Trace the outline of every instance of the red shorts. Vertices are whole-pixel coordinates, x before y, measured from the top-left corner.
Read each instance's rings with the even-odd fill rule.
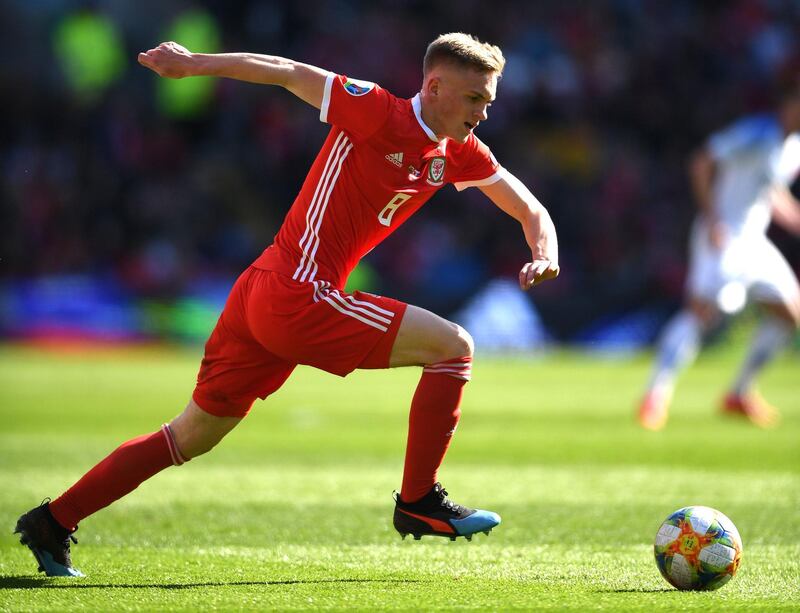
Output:
[[[219,416],[245,417],[256,398],[264,398],[279,389],[298,364],[306,364],[343,377],[356,368],[387,368],[393,344],[407,305],[397,300],[360,292],[348,294],[321,281],[302,283],[276,272],[250,267],[238,279],[231,290],[224,309],[206,344],[193,399],[206,412]]]

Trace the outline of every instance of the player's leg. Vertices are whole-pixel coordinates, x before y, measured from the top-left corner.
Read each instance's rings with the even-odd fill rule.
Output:
[[[459,405],[463,386],[470,376],[473,347],[471,337],[460,327],[427,311],[387,298],[359,292],[348,294],[322,281],[299,283],[283,275],[263,274],[254,285],[282,296],[287,304],[262,303],[259,309],[251,309],[250,329],[262,345],[283,359],[316,367],[344,377],[355,368],[371,369],[413,365],[423,366],[423,374],[412,404],[408,448],[402,497],[409,496],[410,504],[435,503],[435,512],[463,523],[451,525],[444,520],[433,520],[441,529],[436,533],[451,536],[467,535],[480,530],[488,530],[500,521],[496,515],[471,510],[449,502],[444,491],[436,483],[436,474],[460,415]],[[423,530],[405,530],[406,533],[431,534],[435,532],[429,523]],[[261,290],[255,290],[250,297],[257,299]],[[402,498],[397,505],[405,504]]]
[[[714,325],[720,316],[715,304],[700,298],[691,298],[686,306],[672,317],[665,327],[657,345],[656,358],[638,414],[640,424],[647,429],[657,430],[663,427],[667,421],[669,407],[678,374],[694,360],[700,348],[704,332]]]
[[[20,533],[22,542],[31,549],[43,570],[49,575],[76,575],[72,567],[69,548],[70,537],[81,520],[129,493],[144,481],[171,465],[179,465],[213,448],[246,415],[256,397],[264,397],[279,387],[291,373],[294,365],[285,363],[249,338],[242,311],[245,296],[248,291],[250,275],[248,270],[234,285],[223,312],[205,347],[205,353],[192,399],[182,413],[155,432],[126,441],[93,468],[63,494],[51,502],[46,502],[20,517],[16,531]]]
[[[72,567],[69,544],[71,535],[75,532],[80,521],[136,489],[141,483],[170,466],[179,465],[209,450],[221,440],[241,419],[230,417],[217,417],[204,412],[191,400],[185,410],[169,424],[165,424],[157,431],[126,441],[90,470],[58,498],[34,508],[19,518],[15,531],[21,535],[21,542],[29,546],[43,571],[49,576],[80,576],[80,572]]]
[[[763,316],[751,342],[748,352],[722,405],[723,411],[729,414],[744,416],[757,425],[768,428],[778,421],[778,412],[761,398],[752,388],[756,377],[781,349],[787,345],[800,325],[800,287],[788,264],[772,243],[766,242],[763,246],[763,277],[753,284],[752,292],[762,311]]]
[[[447,498],[447,493],[438,482],[437,474],[456,429],[461,414],[460,404],[464,386],[471,376],[471,367],[474,345],[471,336],[461,327],[423,309],[408,305],[390,355],[390,366],[422,365],[423,371],[411,404],[403,481],[394,516],[394,526],[403,535],[412,534],[417,538],[426,533],[453,538],[465,535],[468,539],[476,532],[482,531],[487,533],[501,521],[498,515],[487,511],[471,509],[454,503]]]
[[[736,271],[732,271],[725,263],[730,247],[720,250],[709,244],[707,229],[698,221],[693,226],[690,239],[689,269],[687,279],[687,301],[684,307],[672,317],[663,330],[657,344],[655,362],[638,410],[638,419],[641,426],[655,431],[665,426],[677,375],[694,360],[701,346],[704,333],[717,322],[720,316],[719,298],[723,289],[731,280]]]
[[[49,504],[49,510],[56,521],[66,529],[75,530],[80,521],[136,489],[141,483],[168,467],[173,465],[178,466],[210,450],[242,420],[237,417],[218,417],[204,411],[191,399],[185,410],[168,424],[164,424],[158,431],[126,441],[93,468],[63,494]]]
[[[460,418],[460,403],[464,386],[470,378],[474,343],[468,332],[461,327],[424,309],[409,305],[403,318],[390,355],[390,367],[416,365],[423,366],[423,372],[412,401],[409,419],[409,429],[401,496],[404,501],[411,502],[418,500],[430,491],[437,480],[437,474]]]

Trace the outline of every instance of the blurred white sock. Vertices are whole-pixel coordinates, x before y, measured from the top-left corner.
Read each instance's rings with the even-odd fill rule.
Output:
[[[781,349],[791,340],[795,328],[790,324],[776,317],[768,317],[760,325],[755,334],[747,355],[732,388],[733,392],[738,395],[744,395],[750,390],[754,378],[775,355]]]
[[[701,321],[690,311],[682,310],[669,321],[661,335],[658,345],[656,364],[647,387],[648,391],[665,392],[671,392],[676,376],[681,369],[694,360],[699,350],[702,333]]]

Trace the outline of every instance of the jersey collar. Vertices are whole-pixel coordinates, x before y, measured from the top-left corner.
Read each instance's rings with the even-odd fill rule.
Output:
[[[432,142],[442,143],[446,138],[441,140],[436,137],[436,135],[424,121],[421,114],[421,102],[420,95],[418,92],[411,100],[414,113],[417,120],[420,126]]]

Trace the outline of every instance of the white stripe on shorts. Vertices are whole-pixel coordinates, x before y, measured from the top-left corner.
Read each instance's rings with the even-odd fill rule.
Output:
[[[369,302],[355,299],[347,295],[343,296],[337,289],[330,290],[330,283],[323,281],[313,281],[314,291],[313,298],[315,302],[325,301],[338,311],[384,332],[388,331],[388,326],[391,325],[394,313]],[[381,314],[387,314],[386,318]],[[347,299],[352,299],[352,302]]]

